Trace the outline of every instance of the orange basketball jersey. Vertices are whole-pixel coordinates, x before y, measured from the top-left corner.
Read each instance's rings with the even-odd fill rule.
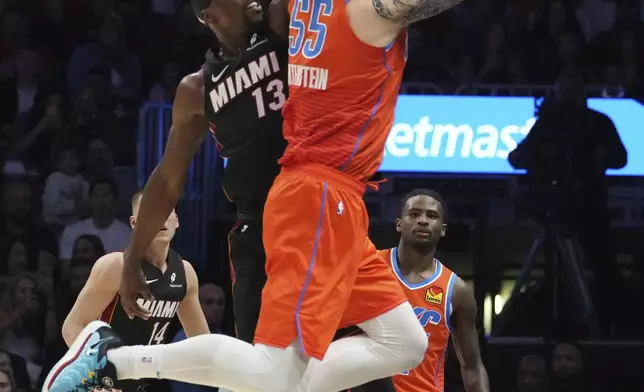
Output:
[[[452,291],[456,275],[436,259],[435,273],[428,279],[416,284],[409,283],[399,269],[397,258],[397,247],[380,251],[382,256],[388,260],[406,295],[419,321],[424,328],[428,337],[429,343],[423,362],[416,368],[392,377],[397,392],[416,392],[420,391],[439,392],[444,391],[444,360],[451,329],[450,317],[452,312],[451,301]]]
[[[407,33],[404,29],[396,40],[384,48],[377,48],[361,42],[354,34],[349,24],[346,12],[346,0],[290,0],[289,67],[288,77],[289,97],[283,108],[283,133],[289,144],[280,162],[285,166],[301,163],[318,163],[340,170],[361,180],[367,180],[376,172],[382,160],[385,142],[392,126],[398,93],[406,60]]]

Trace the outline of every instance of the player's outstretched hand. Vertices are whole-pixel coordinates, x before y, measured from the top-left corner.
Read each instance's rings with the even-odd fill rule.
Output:
[[[146,319],[150,316],[150,310],[144,308],[137,303],[137,299],[140,297],[146,300],[150,301],[154,300],[146,282],[146,279],[140,267],[141,266],[133,266],[129,263],[124,263],[122,273],[121,283],[119,293],[120,300],[122,307],[131,319],[135,317]]]

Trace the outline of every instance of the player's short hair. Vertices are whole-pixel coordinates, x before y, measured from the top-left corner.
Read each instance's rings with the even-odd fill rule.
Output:
[[[447,204],[443,197],[436,191],[428,189],[422,188],[417,188],[406,194],[401,200],[400,210],[402,216],[402,211],[404,211],[406,204],[408,200],[416,196],[427,196],[432,198],[439,202],[442,210],[443,220],[447,213]]]
[[[118,198],[118,193],[119,195],[117,184],[111,179],[107,177],[102,177],[104,178],[99,178],[92,181],[89,188],[89,193],[91,194],[97,186],[102,185],[108,185],[110,188],[112,192],[115,199]]]
[[[201,17],[201,15],[202,11],[209,7],[211,3],[211,0],[191,0],[191,6],[195,15],[197,18],[201,23],[205,23],[205,22]]]

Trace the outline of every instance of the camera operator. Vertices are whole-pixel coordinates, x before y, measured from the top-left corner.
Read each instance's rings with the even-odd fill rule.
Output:
[[[620,272],[614,260],[610,229],[610,218],[607,203],[607,181],[605,172],[607,168],[623,168],[626,164],[626,152],[611,118],[587,107],[583,80],[575,70],[565,70],[559,74],[556,83],[556,98],[545,101],[538,111],[536,122],[528,135],[509,156],[509,162],[515,169],[526,169],[533,183],[533,188],[540,203],[546,204],[545,209],[556,218],[557,223],[570,230],[576,235],[587,259],[593,268],[595,275],[595,301],[603,334],[607,335],[618,314],[613,307],[620,302]]]

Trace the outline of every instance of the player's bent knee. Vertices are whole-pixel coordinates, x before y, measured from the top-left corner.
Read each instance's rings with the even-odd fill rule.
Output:
[[[255,345],[264,355],[270,372],[264,373],[261,382],[261,392],[291,392],[296,391],[299,384],[306,369],[306,364],[302,359],[296,347],[292,346],[281,348],[272,347],[260,344]]]
[[[414,324],[410,324],[406,335],[403,335],[403,341],[400,343],[404,346],[402,350],[404,358],[403,371],[415,368],[423,361],[428,347],[428,338],[426,332],[414,316]]]
[[[406,302],[371,321],[361,324],[360,327],[375,341],[381,344],[388,350],[389,362],[393,370],[400,372],[415,368],[421,363],[424,358],[428,345],[428,338],[423,328],[418,321],[409,303]]]

